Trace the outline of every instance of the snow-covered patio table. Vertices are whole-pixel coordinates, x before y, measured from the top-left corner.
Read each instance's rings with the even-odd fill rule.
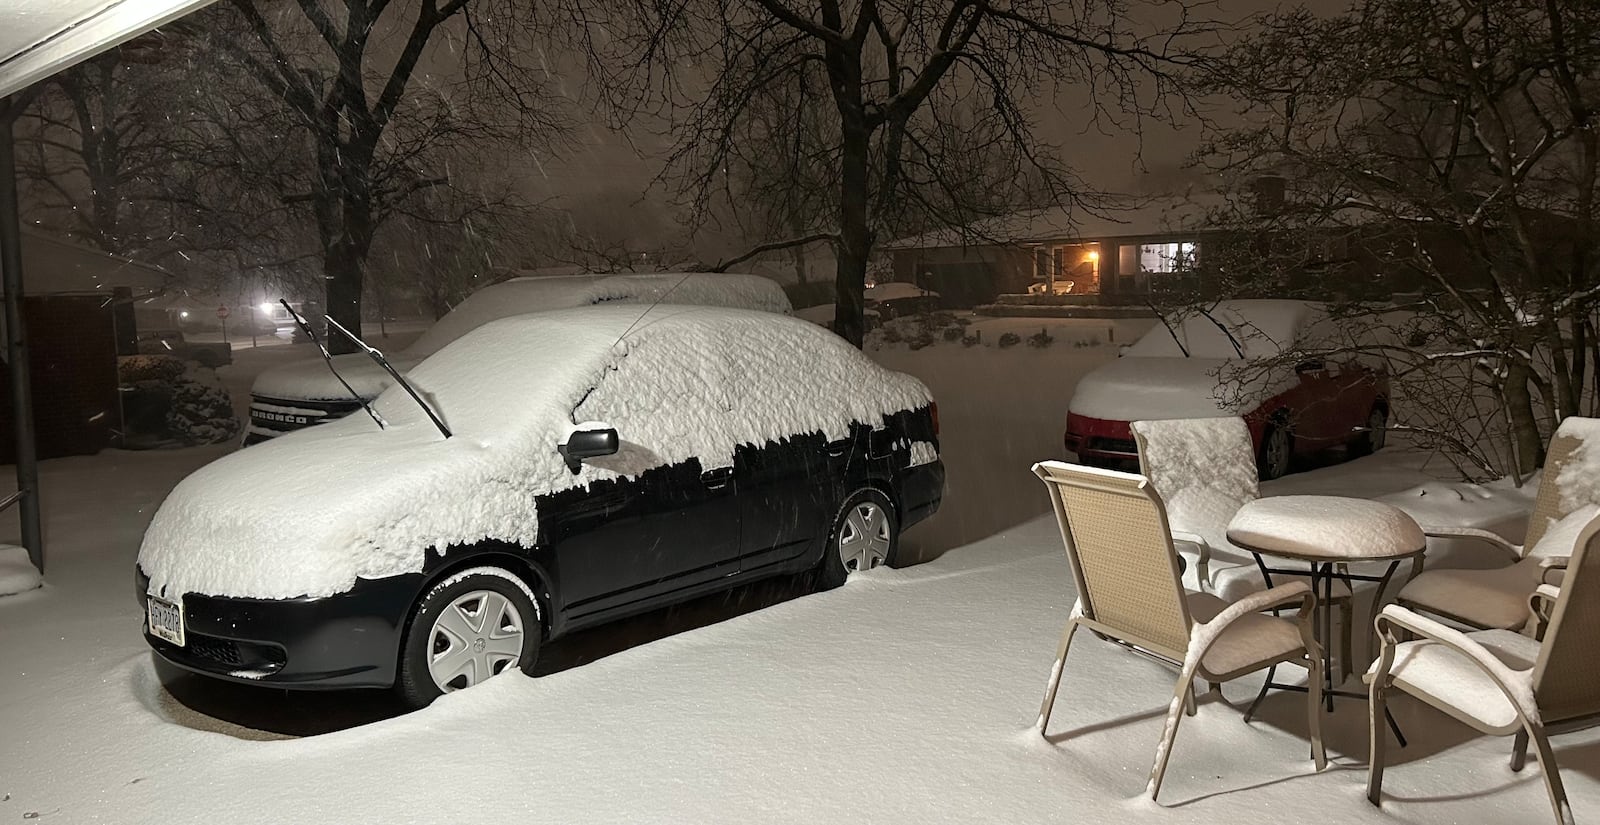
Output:
[[[1426,538],[1420,526],[1403,511],[1392,505],[1367,499],[1318,495],[1291,495],[1258,499],[1244,504],[1230,522],[1226,534],[1229,542],[1252,553],[1268,587],[1272,586],[1272,574],[1304,576],[1307,570],[1270,567],[1262,555],[1308,562],[1312,589],[1318,600],[1315,633],[1324,650],[1324,694],[1327,711],[1332,711],[1334,695],[1365,698],[1365,692],[1341,691],[1334,685],[1330,639],[1332,635],[1332,582],[1337,577],[1350,584],[1354,599],[1354,581],[1376,582],[1374,613],[1395,570],[1406,559],[1419,560],[1426,547]],[[1388,562],[1381,575],[1356,574],[1347,569],[1350,562]],[[1262,697],[1269,688],[1292,689],[1296,687],[1273,683],[1271,671],[1261,693]],[[1402,746],[1406,741],[1391,717],[1390,724]]]

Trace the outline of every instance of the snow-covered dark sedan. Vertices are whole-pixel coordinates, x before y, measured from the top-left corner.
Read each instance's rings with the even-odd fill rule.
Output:
[[[166,660],[203,674],[282,687],[394,686],[415,706],[513,667],[531,669],[542,642],[567,632],[773,574],[816,570],[826,584],[894,560],[900,532],[938,509],[944,488],[935,409],[927,388],[911,377],[883,369],[833,335],[800,319],[744,310],[659,305],[594,307],[520,316],[483,325],[416,366],[407,376],[426,408],[397,385],[376,398],[371,416],[356,414],[220,458],[184,480],[163,503],[145,534],[136,571],[148,643]]]

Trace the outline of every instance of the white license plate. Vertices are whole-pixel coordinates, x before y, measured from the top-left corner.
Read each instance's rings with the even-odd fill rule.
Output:
[[[167,601],[150,595],[147,600],[149,632],[153,635],[180,647],[185,646],[185,632],[181,598],[176,602]]]

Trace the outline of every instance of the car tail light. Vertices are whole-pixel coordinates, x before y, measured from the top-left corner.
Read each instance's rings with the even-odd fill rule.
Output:
[[[930,402],[930,413],[934,437],[938,437],[940,433],[940,423],[937,402]]]

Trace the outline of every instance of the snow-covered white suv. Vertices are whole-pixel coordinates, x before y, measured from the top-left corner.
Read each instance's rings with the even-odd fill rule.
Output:
[[[789,314],[792,306],[779,283],[756,275],[725,273],[631,273],[566,276],[515,277],[478,290],[450,311],[407,348],[390,356],[390,361],[402,373],[466,333],[492,320],[534,312],[607,303],[660,303],[734,307]],[[333,420],[360,410],[360,404],[320,360],[305,360],[262,372],[251,389],[250,419],[243,442],[248,446],[297,429]],[[334,357],[339,373],[364,400],[371,400],[393,383],[389,375],[359,352]]]
[[[563,310],[494,321],[463,336],[412,369],[406,379],[454,434],[447,439],[401,385],[381,394],[372,405],[386,429],[364,414],[350,416],[225,456],[183,480],[160,507],[143,538],[136,574],[148,641],[161,657],[198,673],[283,687],[396,687],[415,706],[513,667],[531,668],[543,641],[577,629],[777,573],[817,570],[825,583],[840,583],[849,572],[894,562],[900,532],[934,512],[943,498],[936,411],[926,386],[910,376],[885,370],[826,330],[789,316],[722,308],[634,305]]]

